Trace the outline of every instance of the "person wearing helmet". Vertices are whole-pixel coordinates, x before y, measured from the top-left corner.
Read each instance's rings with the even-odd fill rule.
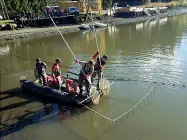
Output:
[[[100,58],[98,57],[99,53],[98,51],[96,54],[94,54],[93,58],[96,59],[96,62],[94,66],[94,72],[91,79],[92,79],[92,84],[93,82],[93,78],[95,78],[97,74],[98,78],[98,81],[97,86],[99,89],[99,80],[103,77],[103,73],[102,72],[104,69],[104,67],[108,59],[108,56],[107,55],[103,55],[102,58]]]
[[[89,85],[91,84],[91,80],[90,80],[92,75],[94,71],[94,62],[95,61],[91,60],[87,62],[83,61],[78,61],[80,60],[76,59],[76,63],[80,63],[78,64],[82,65],[82,67],[80,71],[79,78],[79,83],[80,95],[82,95],[83,91],[83,86],[85,79],[86,81],[87,94],[89,91]]]
[[[36,80],[37,79],[39,79],[39,83],[43,85],[46,85],[46,70],[47,66],[45,62],[41,61],[41,59],[40,58],[36,58],[35,73]]]
[[[62,59],[57,58],[55,62],[52,67],[52,75],[55,82],[58,87],[59,88],[60,88],[62,83],[61,74],[60,65],[62,61],[60,60]]]

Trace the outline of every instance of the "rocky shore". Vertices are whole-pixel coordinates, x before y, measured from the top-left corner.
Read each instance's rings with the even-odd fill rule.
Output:
[[[0,34],[0,40],[13,40],[17,39],[34,37],[39,36],[43,36],[55,34],[58,34],[56,27],[46,27],[44,28],[27,28],[19,30],[7,31],[1,31]],[[162,18],[167,17],[180,15],[185,14],[187,14],[187,8],[185,7],[179,7],[169,10],[168,11],[166,14],[157,15],[149,17],[145,17],[127,18],[110,18],[103,20],[102,20],[99,22],[106,23],[112,25],[125,24],[130,23],[139,22],[147,20],[152,20],[158,18]],[[65,33],[76,32],[80,31],[79,25],[71,25],[67,26],[60,26],[58,27],[62,33]]]

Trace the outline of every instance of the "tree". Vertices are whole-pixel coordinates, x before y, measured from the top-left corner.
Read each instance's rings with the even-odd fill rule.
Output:
[[[12,4],[12,7],[15,13],[16,12],[20,12],[20,0],[13,0],[11,6]]]
[[[111,7],[113,0],[102,0],[102,7],[103,9],[107,9]]]
[[[82,6],[86,9],[86,13],[88,13],[92,8],[97,7],[97,0],[78,0],[78,2],[80,2]]]

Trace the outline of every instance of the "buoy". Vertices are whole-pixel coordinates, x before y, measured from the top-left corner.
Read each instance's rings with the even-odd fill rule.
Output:
[[[185,85],[182,86],[185,87]]]

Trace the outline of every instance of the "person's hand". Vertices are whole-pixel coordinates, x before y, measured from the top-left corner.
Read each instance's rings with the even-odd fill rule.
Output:
[[[85,75],[84,78],[87,79],[89,78],[89,75]]]
[[[99,54],[98,50],[93,56],[93,57],[91,58],[96,59]]]
[[[76,63],[80,63],[81,62],[77,59],[76,58]]]
[[[100,65],[100,69],[103,70],[104,68],[104,67]]]

